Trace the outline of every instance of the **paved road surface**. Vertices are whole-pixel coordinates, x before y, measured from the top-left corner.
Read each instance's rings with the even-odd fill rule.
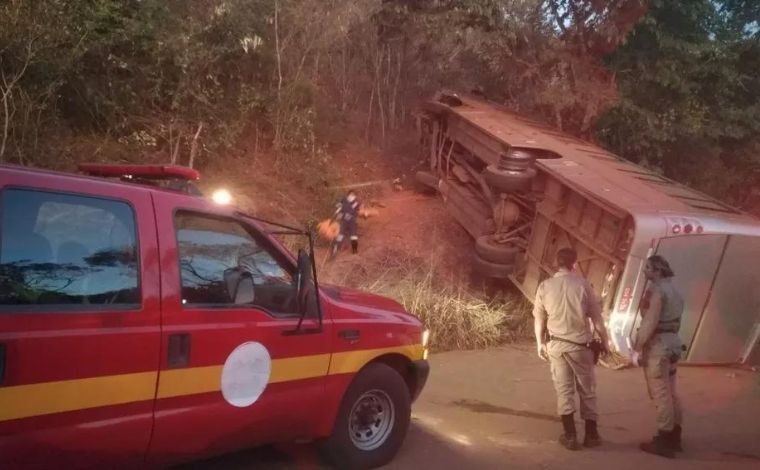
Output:
[[[646,393],[641,369],[614,371],[598,368],[600,407],[600,430],[606,443],[600,448],[575,452],[566,451],[555,442],[561,427],[555,415],[554,398],[547,365],[534,356],[533,347],[527,344],[483,351],[442,353],[431,356],[431,377],[425,390],[414,406],[412,425],[403,448],[388,469],[442,470],[451,469],[640,469],[760,469],[760,373],[737,369],[682,367],[679,373],[681,396],[685,406],[684,445],[687,451],[674,461],[642,453],[637,447],[639,442],[652,437],[655,415]],[[186,466],[181,469],[245,470],[269,468],[284,469],[308,469],[321,468],[313,445],[301,444],[248,451]]]

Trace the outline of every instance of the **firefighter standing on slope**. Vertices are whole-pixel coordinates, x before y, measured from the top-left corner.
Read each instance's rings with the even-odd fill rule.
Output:
[[[347,235],[350,238],[352,253],[357,255],[358,251],[358,231],[357,220],[360,213],[361,204],[355,191],[349,190],[345,197],[336,205],[336,210],[333,218],[340,222],[340,231],[332,243],[329,256],[334,257],[342,246],[342,242]]]

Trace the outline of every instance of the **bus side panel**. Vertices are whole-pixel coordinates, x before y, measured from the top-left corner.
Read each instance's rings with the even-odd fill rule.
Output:
[[[661,239],[657,248],[657,253],[666,259],[675,273],[673,280],[675,286],[684,298],[685,305],[679,334],[683,342],[687,347],[691,345],[709,295],[715,276],[727,239],[727,235],[692,235]],[[687,351],[687,359],[690,360],[690,351]]]
[[[692,344],[688,358],[689,362],[716,363],[732,363],[739,362],[747,347],[747,342],[754,329],[760,310],[760,266],[757,262],[760,258],[760,237],[742,236],[730,236],[711,294]]]
[[[481,161],[484,165],[494,164],[498,163],[500,153],[502,153],[505,146],[504,144],[478,127],[462,118],[454,115],[449,115],[448,124],[449,137],[453,140],[467,149]]]
[[[537,213],[533,223],[533,226],[527,252],[525,272],[524,278],[521,282],[521,289],[526,297],[532,301],[535,297],[535,293],[541,281],[547,277],[546,268],[541,263],[544,257],[549,231],[551,223],[548,219],[539,213]]]

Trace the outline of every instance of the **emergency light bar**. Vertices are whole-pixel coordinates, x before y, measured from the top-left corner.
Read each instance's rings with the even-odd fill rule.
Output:
[[[201,176],[198,171],[188,167],[173,165],[165,165],[109,164],[87,163],[78,165],[78,169],[82,172],[91,176],[108,177],[135,178],[154,179],[158,180],[179,179],[190,181],[195,181],[199,180]]]

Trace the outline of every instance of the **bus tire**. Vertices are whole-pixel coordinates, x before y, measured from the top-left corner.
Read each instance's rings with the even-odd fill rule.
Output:
[[[503,244],[497,243],[491,235],[484,235],[477,238],[475,242],[475,251],[480,258],[486,261],[499,264],[506,264],[515,265],[518,256],[523,250],[513,245]]]
[[[438,187],[438,182],[439,180],[437,176],[429,172],[425,171],[417,171],[415,175],[415,179],[419,186],[426,191],[437,191]]]
[[[342,400],[331,435],[322,443],[322,451],[327,459],[340,469],[367,469],[382,466],[391,461],[402,445],[408,429],[411,417],[411,399],[409,390],[404,380],[396,370],[382,363],[371,363],[358,373],[348,388]]]
[[[494,165],[489,165],[484,172],[485,179],[489,186],[499,192],[504,192],[525,191],[530,189],[532,181],[537,174],[535,168],[528,168],[524,170],[513,170],[501,169]]]
[[[532,154],[520,149],[511,149],[508,153],[500,155],[500,160],[498,165],[501,169],[521,171],[526,170],[533,167],[535,161],[535,157]]]
[[[472,268],[474,273],[485,278],[506,278],[514,272],[515,266],[514,264],[506,264],[496,263],[482,259],[480,256],[476,255],[473,260]]]

